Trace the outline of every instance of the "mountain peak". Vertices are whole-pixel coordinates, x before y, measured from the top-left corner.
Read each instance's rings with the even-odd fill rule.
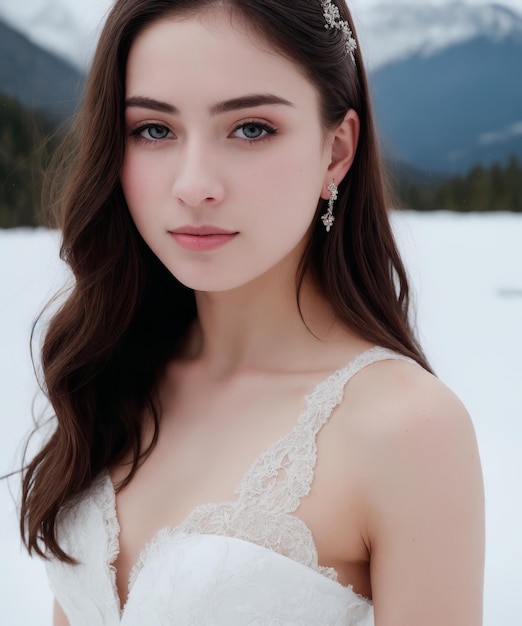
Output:
[[[449,46],[464,42],[479,36],[501,40],[515,33],[522,38],[522,0],[422,0],[348,0],[348,4],[353,7],[364,53],[368,66],[372,69],[418,54],[429,55]],[[88,66],[103,19],[112,5],[112,0],[31,0],[5,2],[0,1],[0,19],[26,35],[32,41],[60,56],[82,69]]]
[[[380,67],[415,55],[430,56],[446,48],[463,43],[478,37],[483,37],[495,41],[502,41],[510,37],[515,37],[522,40],[522,14],[498,3],[475,5],[460,1],[450,2],[443,5],[433,0],[428,0],[420,5],[412,0],[398,0],[393,5],[383,2],[368,9],[366,26],[368,55],[371,67]],[[386,48],[382,47],[381,41],[386,41]]]
[[[33,43],[64,59],[78,68],[83,69],[89,64],[101,20],[111,4],[111,0],[35,0],[24,0],[20,2],[0,2],[0,19],[8,25],[23,34]]]

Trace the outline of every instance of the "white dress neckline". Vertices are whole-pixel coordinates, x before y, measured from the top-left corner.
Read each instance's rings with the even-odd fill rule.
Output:
[[[93,487],[93,497],[103,511],[108,543],[107,565],[110,575],[113,594],[123,616],[137,578],[149,559],[178,537],[197,534],[229,537],[253,544],[275,553],[284,558],[289,558],[325,577],[360,600],[371,604],[370,600],[355,593],[352,586],[340,584],[335,568],[319,566],[317,550],[311,530],[301,519],[294,515],[301,501],[310,492],[317,456],[316,437],[342,399],[346,383],[360,370],[375,362],[388,359],[412,360],[390,350],[376,346],[360,354],[347,365],[337,370],[314,386],[313,391],[305,396],[305,408],[300,414],[294,427],[275,441],[251,463],[234,492],[235,500],[205,503],[195,506],[178,526],[159,528],[141,550],[129,576],[127,600],[121,607],[117,585],[115,564],[120,550],[119,540],[120,526],[117,513],[115,488],[108,470],[103,471]],[[277,549],[263,538],[256,540],[249,535],[257,535],[254,521],[250,520],[245,524],[241,516],[253,512],[257,518],[263,508],[275,516],[274,527],[281,531],[282,519],[287,523],[286,535],[294,545],[284,547],[288,554]],[[285,480],[278,482],[276,475],[291,454],[291,459],[285,470]],[[268,489],[260,483],[273,476]],[[278,532],[273,543],[280,543],[283,532]],[[239,517],[240,523],[230,522],[234,515]]]
[[[63,550],[79,563],[70,565],[52,557],[45,561],[51,587],[71,626],[258,626],[374,626],[372,602],[340,583],[334,568],[319,566],[316,546],[310,529],[295,513],[301,501],[311,489],[317,457],[316,436],[342,400],[346,384],[357,372],[374,362],[391,359],[412,360],[387,349],[374,346],[316,385],[305,398],[305,406],[292,429],[274,442],[254,460],[239,482],[232,501],[197,505],[178,526],[159,529],[143,549],[131,572],[127,599],[121,608],[116,581],[116,562],[120,550],[115,488],[108,470],[102,471],[89,488],[61,511],[57,525],[57,539]]]

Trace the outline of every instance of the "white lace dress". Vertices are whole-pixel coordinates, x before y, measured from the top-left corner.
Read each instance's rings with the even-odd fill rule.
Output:
[[[251,465],[237,488],[234,501],[208,504],[196,507],[179,527],[162,529],[144,549],[131,573],[128,599],[124,607],[120,608],[114,565],[119,549],[119,535],[114,488],[108,472],[102,473],[89,489],[61,516],[58,533],[60,545],[80,562],[73,566],[53,559],[46,562],[51,587],[71,626],[374,626],[372,602],[339,583],[335,569],[320,566],[311,530],[294,513],[311,488],[317,456],[316,437],[342,399],[345,385],[362,368],[374,362],[389,359],[408,359],[386,349],[375,347],[366,352],[319,384],[306,398],[306,408],[291,431],[277,441]]]

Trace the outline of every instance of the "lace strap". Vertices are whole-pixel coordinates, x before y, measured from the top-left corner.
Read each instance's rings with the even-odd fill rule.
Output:
[[[336,406],[341,403],[346,386],[351,379],[364,368],[374,363],[385,360],[401,360],[416,364],[414,360],[401,354],[380,346],[376,346],[358,355],[345,367],[338,370],[322,382],[317,385],[314,389],[305,399],[307,406],[311,408],[315,420],[314,427],[317,433],[327,422]],[[309,422],[311,416],[306,410],[299,418],[299,423]]]
[[[244,476],[236,491],[240,502],[254,504],[276,514],[294,513],[301,501],[310,491],[317,459],[317,451],[316,438],[323,426],[327,423],[335,408],[342,400],[345,388],[350,379],[365,367],[379,361],[393,359],[416,363],[411,359],[386,348],[374,347],[358,356],[344,368],[338,370],[316,386],[312,392],[305,397],[306,407],[298,419],[297,425],[286,435],[277,440],[260,456],[254,462]]]

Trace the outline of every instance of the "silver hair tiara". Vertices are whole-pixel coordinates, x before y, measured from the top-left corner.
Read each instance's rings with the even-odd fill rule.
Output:
[[[340,9],[330,0],[322,0],[321,3],[324,13],[324,17],[326,22],[325,27],[327,29],[336,29],[342,32],[346,43],[346,51],[350,56],[354,64],[356,63],[354,54],[358,47],[355,39],[347,21],[341,20]]]

